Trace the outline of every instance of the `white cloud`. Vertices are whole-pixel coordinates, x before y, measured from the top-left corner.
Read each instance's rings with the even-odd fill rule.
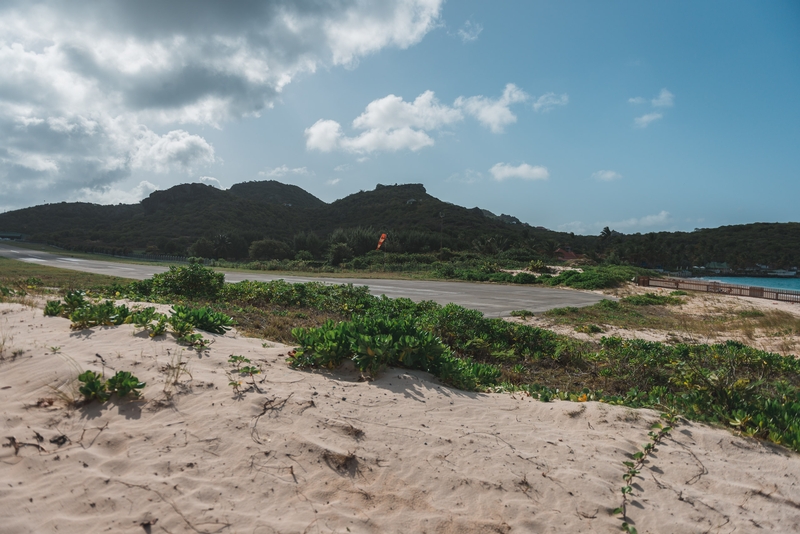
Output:
[[[662,118],[664,116],[660,113],[653,112],[655,113],[650,113],[634,119],[634,122],[637,127],[644,128],[648,126],[649,124]]]
[[[218,160],[210,143],[190,131],[187,125],[221,127],[225,121],[256,115],[274,105],[284,88],[299,75],[314,73],[318,68],[336,65],[355,66],[359,59],[387,47],[406,48],[417,43],[439,23],[443,0],[339,0],[220,3],[206,1],[190,8],[170,2],[107,2],[100,5],[73,4],[44,0],[36,2],[9,2],[0,4],[0,151],[0,194],[9,205],[28,205],[43,188],[64,199],[86,187],[100,193],[138,169],[151,172],[190,172]]]
[[[200,182],[211,186],[219,189],[223,189],[221,184],[219,180],[213,177],[207,176],[203,176],[199,178]]]
[[[567,94],[557,95],[551,92],[552,93],[547,93],[539,97],[533,105],[534,112],[546,112],[557,106],[563,106],[569,103],[569,99]]]
[[[464,43],[472,42],[478,39],[478,37],[483,30],[483,25],[467,20],[464,24],[458,31],[457,33]]]
[[[343,136],[340,125],[337,121],[321,119],[304,131],[306,138],[306,145],[307,149],[329,152],[340,147],[340,142]]]
[[[503,133],[504,127],[517,121],[517,117],[510,110],[511,104],[523,102],[529,98],[527,94],[512,83],[508,83],[505,88],[502,96],[495,100],[483,96],[463,97],[457,98],[454,105],[475,118],[494,133]]]
[[[674,104],[674,95],[665,88],[660,91],[659,95],[654,98],[650,101],[652,107],[659,108],[672,107]],[[660,119],[663,118],[663,114],[659,112],[650,112],[634,119],[635,125],[640,128],[645,128],[651,123]],[[641,97],[628,98],[630,99],[628,101],[633,104],[642,104],[648,101]]]
[[[335,179],[331,179],[327,181],[326,182],[327,185],[331,185],[332,186],[337,184],[342,180],[338,178]]]
[[[339,140],[339,144],[344,150],[354,153],[370,153],[376,151],[396,151],[404,149],[415,151],[434,144],[434,140],[425,132],[406,127],[390,130],[372,129],[352,138],[343,137]]]
[[[439,131],[439,135],[446,134],[440,129],[463,121],[466,115],[474,117],[494,133],[501,133],[506,125],[516,122],[517,118],[510,109],[511,105],[528,100],[528,95],[513,84],[507,84],[500,99],[492,99],[482,96],[458,97],[452,106],[440,103],[436,98],[434,92],[429,90],[422,93],[413,102],[407,102],[401,97],[392,94],[369,103],[364,112],[353,120],[352,127],[363,131],[358,135],[350,137],[345,134],[340,123],[329,119],[321,119],[305,130],[306,149],[324,152],[339,150],[360,154],[366,154],[378,151],[418,150],[435,144],[430,132]],[[546,111],[554,106],[567,104],[567,95],[556,96],[553,92],[539,98],[534,106],[536,110]]]
[[[215,161],[214,149],[205,139],[199,136],[190,134],[183,130],[173,130],[161,137],[149,130],[143,128],[134,140],[124,139],[136,150],[132,150],[130,164],[133,169],[139,168],[160,173],[175,171],[191,172],[194,167],[212,163]]]
[[[281,177],[288,174],[301,175],[314,175],[313,171],[309,171],[306,167],[289,168],[286,164],[277,167],[258,172],[259,176],[272,177]]]
[[[613,229],[636,229],[647,228],[655,226],[662,226],[671,221],[671,217],[668,211],[662,211],[657,214],[649,215],[639,218],[632,218],[622,221],[602,223],[598,223],[597,227],[603,227],[607,226]]]
[[[657,97],[651,100],[652,106],[657,107],[672,107],[674,104],[674,95],[664,87],[661,91]]]
[[[612,181],[617,180],[622,178],[622,175],[612,170],[602,170],[592,173],[591,177],[596,180],[605,181]]]
[[[334,166],[334,171],[337,172],[343,172],[349,170],[351,166],[348,164],[342,164],[335,167]]]
[[[363,113],[353,121],[353,127],[359,129],[367,129],[388,130],[408,127],[424,130],[431,130],[463,120],[463,115],[460,110],[440,104],[432,91],[428,90],[421,94],[412,102],[406,102],[400,97],[392,95],[371,102]]]
[[[497,163],[489,170],[495,180],[500,181],[511,178],[518,178],[528,180],[545,180],[549,178],[549,173],[546,167],[540,166],[534,166],[524,163],[514,166],[503,163]]]
[[[110,186],[97,189],[85,188],[81,189],[70,199],[74,201],[95,203],[98,204],[133,204],[137,203],[155,191],[159,189],[158,186],[147,181],[141,181],[139,184],[129,191],[124,190]]]

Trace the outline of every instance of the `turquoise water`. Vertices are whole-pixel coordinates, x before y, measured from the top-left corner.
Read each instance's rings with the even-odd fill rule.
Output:
[[[800,278],[772,278],[750,277],[702,277],[703,280],[717,281],[723,283],[751,286],[800,291]]]

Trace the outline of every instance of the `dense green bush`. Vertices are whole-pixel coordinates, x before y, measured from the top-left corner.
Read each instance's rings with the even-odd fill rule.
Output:
[[[578,289],[595,290],[616,287],[625,282],[630,281],[638,275],[648,271],[628,266],[599,266],[597,267],[584,267],[582,272],[574,270],[567,270],[563,271],[556,276],[551,277],[541,276],[540,281],[545,284],[553,286],[562,285]]]
[[[353,250],[349,247],[347,243],[341,242],[336,242],[329,247],[328,254],[328,262],[332,265],[339,265],[349,260],[353,257]]]
[[[497,367],[453,356],[439,338],[417,326],[411,319],[377,319],[370,317],[357,317],[353,321],[336,323],[329,321],[319,328],[313,329],[296,328],[292,333],[300,345],[289,359],[290,365],[297,368],[306,367],[319,367],[336,368],[346,359],[350,359],[360,371],[374,376],[387,366],[395,366],[432,372],[446,383],[468,389],[484,388],[496,384],[502,372]]]
[[[606,401],[629,405],[673,409],[692,419],[731,425],[748,435],[763,438],[800,451],[800,361],[751,348],[733,341],[715,345],[677,345],[673,347],[659,343],[615,338],[603,338],[601,351],[595,356],[600,374],[613,381],[634,386],[625,395],[605,397]]]
[[[197,308],[191,308],[186,306],[174,305],[172,311],[172,316],[173,322],[189,324],[195,328],[208,332],[218,334],[223,334],[231,328],[233,324],[232,319],[227,315],[214,311],[207,307]]]
[[[142,296],[165,297],[181,297],[191,299],[206,299],[213,300],[218,297],[224,285],[224,274],[216,272],[199,264],[192,264],[184,267],[170,266],[168,272],[154,275],[150,284],[144,283],[134,283],[135,288]]]
[[[282,241],[274,239],[263,239],[251,242],[249,249],[249,258],[252,260],[280,260],[290,258],[293,254],[292,248],[287,244]]]

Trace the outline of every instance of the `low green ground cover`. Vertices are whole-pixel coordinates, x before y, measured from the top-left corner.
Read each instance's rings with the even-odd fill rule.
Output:
[[[288,362],[295,367],[336,366],[348,358],[366,374],[378,374],[387,365],[427,370],[444,382],[468,390],[523,391],[545,402],[554,399],[577,401],[592,400],[635,407],[646,407],[678,413],[690,419],[719,424],[800,451],[800,362],[796,359],[762,351],[734,342],[711,345],[668,344],[605,337],[598,343],[585,343],[532,326],[484,317],[480,312],[457,306],[371,296],[366,288],[348,285],[330,286],[317,283],[291,284],[282,281],[223,284],[219,277],[200,266],[173,269],[148,281],[106,287],[105,295],[166,302],[195,309],[206,306],[208,314],[229,310],[234,319],[246,328],[256,320],[266,322],[277,320],[295,328],[292,334],[299,346]],[[645,308],[667,308],[605,301],[597,305],[606,313],[632,313]],[[59,306],[81,308],[79,297],[67,294]],[[125,313],[102,302],[111,316]],[[581,310],[563,309],[552,314],[573,314]],[[200,289],[200,280],[210,285]]]
[[[389,365],[429,371],[444,382],[468,390],[523,391],[544,401],[555,399],[579,401],[593,400],[635,407],[646,407],[678,413],[690,419],[725,425],[747,434],[800,450],[800,361],[731,342],[713,345],[675,345],[604,337],[599,344],[585,343],[532,326],[484,317],[480,312],[459,306],[371,296],[366,287],[325,285],[318,283],[290,284],[283,281],[220,284],[213,278],[204,300],[211,308],[233,310],[232,315],[258,309],[285,312],[284,317],[307,310],[317,312],[316,323],[294,328],[291,333],[299,347],[287,362],[294,367],[336,367],[347,359],[365,374],[374,375]],[[212,276],[202,266],[193,266],[154,276],[152,280],[109,289],[138,299],[193,300],[186,296],[197,295],[197,282]],[[660,308],[678,298],[647,296],[643,299],[625,299],[620,303],[605,300],[591,308],[606,315],[619,314],[628,321],[643,307]],[[579,284],[624,277],[631,273],[620,270],[588,274],[586,278],[567,277]],[[568,308],[549,312],[554,317],[583,313],[583,309]]]

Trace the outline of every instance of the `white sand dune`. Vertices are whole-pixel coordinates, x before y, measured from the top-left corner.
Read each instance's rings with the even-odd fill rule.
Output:
[[[360,382],[353,371],[311,372],[290,370],[284,362],[287,346],[262,347],[261,341],[235,335],[215,336],[210,350],[199,354],[178,346],[169,335],[154,341],[126,326],[71,332],[67,319],[43,317],[41,310],[0,303],[0,341],[4,341],[0,373],[2,423],[0,461],[0,531],[7,533],[167,532],[276,533],[459,533],[618,532],[622,521],[608,512],[620,504],[623,462],[644,443],[657,413],[593,403],[541,402],[517,395],[468,393],[445,387],[425,373],[390,369],[374,382]],[[800,456],[784,449],[737,436],[727,430],[684,422],[663,442],[636,481],[628,517],[640,533],[800,532]],[[146,383],[143,399],[69,408],[50,388],[75,380],[76,368],[102,371],[130,370]],[[244,355],[263,367],[261,393],[251,390],[236,398],[225,372],[230,354]],[[188,361],[190,375],[182,375],[177,385],[165,386],[168,366],[180,357]],[[61,436],[68,438],[61,446],[50,441]],[[15,450],[9,436],[24,444]]]

